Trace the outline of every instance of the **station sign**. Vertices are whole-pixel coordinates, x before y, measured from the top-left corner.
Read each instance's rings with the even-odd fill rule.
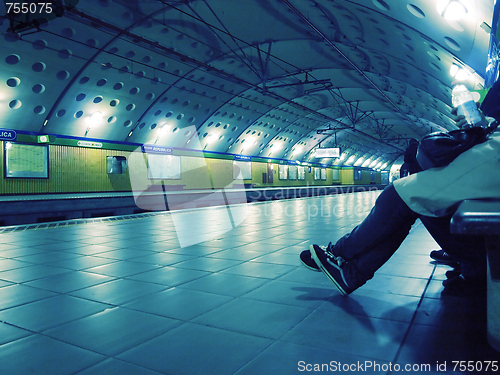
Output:
[[[173,148],[171,147],[167,147],[151,145],[142,145],[142,152],[147,153],[170,154],[169,155],[173,154]]]
[[[17,137],[17,135],[16,131],[8,129],[0,129],[0,140],[5,141],[15,141]]]
[[[85,141],[78,141],[77,145],[81,147],[101,148],[103,147],[103,144],[99,142]]]
[[[234,158],[234,160],[243,161],[251,161],[251,156],[239,155],[235,155]]]

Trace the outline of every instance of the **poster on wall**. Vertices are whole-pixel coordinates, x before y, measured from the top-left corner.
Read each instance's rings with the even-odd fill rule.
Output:
[[[284,180],[288,179],[288,165],[279,165],[279,180]]]
[[[4,142],[4,170],[6,178],[43,178],[47,179],[49,176],[49,154],[47,145],[36,145],[8,142]]]
[[[234,160],[233,163],[233,179],[247,179],[251,180],[252,178],[252,165],[251,161],[240,161]]]
[[[298,166],[297,169],[298,180],[305,180],[305,167],[303,166]]]
[[[151,154],[147,153],[148,167],[148,178],[151,179],[175,179],[173,180],[181,179],[181,157],[173,155],[155,154]]]
[[[327,173],[326,168],[322,168],[321,171],[321,180],[326,180],[327,178]]]

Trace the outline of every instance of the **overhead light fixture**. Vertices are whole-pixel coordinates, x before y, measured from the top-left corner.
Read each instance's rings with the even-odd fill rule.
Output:
[[[97,111],[98,112],[94,112],[90,117],[90,120],[91,126],[99,124],[102,120],[103,116],[101,112]]]
[[[453,63],[450,69],[450,74],[455,80],[460,81],[462,82],[467,80],[471,77],[471,73],[466,69],[459,66]]]
[[[468,12],[468,11],[464,4],[459,0],[439,0],[437,3],[437,9],[439,14],[443,17],[448,20],[457,20],[465,16]]]

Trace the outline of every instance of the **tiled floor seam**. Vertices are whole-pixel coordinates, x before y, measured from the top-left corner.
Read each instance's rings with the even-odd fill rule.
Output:
[[[426,285],[424,289],[417,305],[410,321],[407,329],[404,335],[400,345],[393,359],[392,363],[397,363],[402,350],[405,345],[408,336],[411,330],[417,315],[420,307],[425,297],[428,288],[433,278],[436,268],[435,264],[432,271],[427,281]],[[386,375],[391,375],[392,371],[389,370]]]

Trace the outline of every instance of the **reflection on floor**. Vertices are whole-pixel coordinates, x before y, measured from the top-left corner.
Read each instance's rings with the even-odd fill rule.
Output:
[[[367,213],[379,192],[359,193],[188,211],[110,221],[104,220],[84,224],[68,223],[45,229],[4,232],[0,237],[0,367],[2,375],[13,374],[200,374],[286,374],[337,371],[388,374],[407,364],[414,366],[412,373],[461,373],[454,361],[499,360],[499,355],[486,344],[484,296],[469,298],[440,295],[446,266],[432,264],[428,255],[437,245],[418,222],[401,248],[370,282],[348,297],[341,297],[322,273],[311,271],[300,265],[298,254],[312,243],[327,244],[352,229]]]

